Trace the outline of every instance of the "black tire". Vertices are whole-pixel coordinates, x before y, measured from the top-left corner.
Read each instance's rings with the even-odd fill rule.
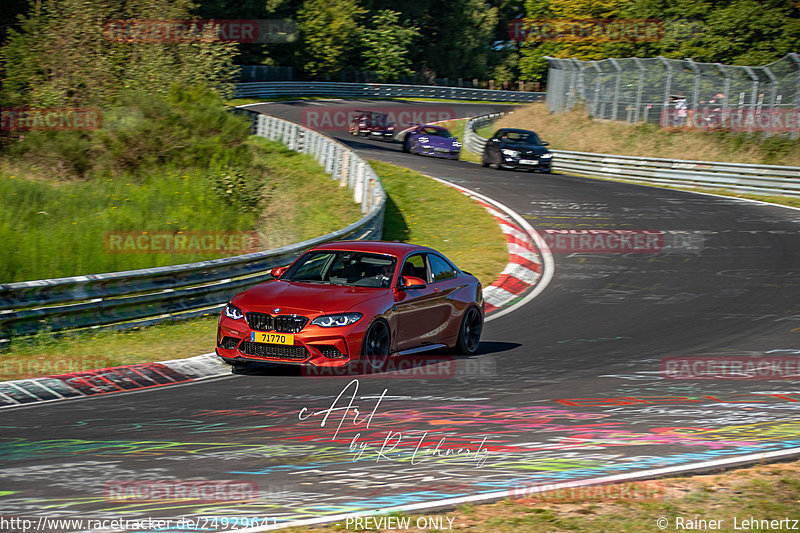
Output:
[[[382,370],[389,359],[391,343],[391,332],[388,323],[382,319],[378,319],[370,326],[365,335],[362,344],[361,356],[364,362],[365,370],[369,371]]]
[[[483,325],[483,317],[478,307],[470,306],[465,312],[463,316],[455,349],[458,354],[471,355],[477,351],[480,341]]]
[[[404,137],[403,144],[403,152],[410,153],[410,137],[408,134]]]
[[[497,152],[493,158],[489,166],[494,169],[497,170],[501,169],[501,156],[499,152]]]
[[[481,166],[484,167],[488,167],[489,165],[489,163],[486,157],[486,151],[484,151],[482,155],[481,162]]]

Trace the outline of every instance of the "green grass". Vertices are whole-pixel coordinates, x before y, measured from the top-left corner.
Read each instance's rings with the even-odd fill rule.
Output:
[[[0,269],[0,282],[8,282],[128,270],[200,261],[230,255],[225,253],[131,253],[107,249],[105,238],[118,232],[250,231],[259,231],[261,249],[277,247],[321,235],[350,224],[361,216],[358,206],[352,201],[350,193],[331,180],[311,157],[287,150],[283,145],[253,137],[249,142],[253,148],[256,162],[270,168],[270,178],[261,193],[266,196],[264,212],[260,215],[248,213],[225,202],[212,192],[213,183],[202,170],[179,172],[168,170],[143,176],[127,176],[86,181],[57,182],[27,179],[0,171]]]
[[[0,281],[7,282],[88,274],[159,266],[204,260],[220,256],[215,254],[131,253],[108,253],[103,240],[108,233],[125,231],[174,232],[192,230],[220,231],[250,230],[256,221],[255,217],[241,212],[209,194],[210,182],[197,170],[187,174],[168,171],[139,178],[131,176],[114,179],[59,183],[28,180],[5,172],[0,175],[0,269]]]
[[[583,532],[602,533],[661,531],[656,522],[661,516],[668,520],[666,531],[710,531],[712,527],[691,527],[688,522],[700,519],[717,521],[714,531],[756,531],[760,528],[743,527],[743,520],[777,520],[788,518],[789,522],[771,531],[792,531],[792,520],[797,519],[797,503],[800,499],[800,462],[783,464],[763,465],[716,475],[665,479],[647,482],[662,487],[657,497],[649,499],[598,499],[579,501],[556,502],[537,499],[507,499],[494,503],[464,505],[452,510],[431,511],[418,515],[408,515],[412,525],[419,516],[442,517],[446,526],[451,518],[453,531],[468,531],[472,533],[527,533],[532,531],[547,533]],[[344,521],[337,524],[313,528],[315,533],[332,533],[346,530]],[[304,533],[312,530],[305,528],[292,528],[287,530],[293,533]],[[684,527],[677,525],[678,517],[682,518]]]

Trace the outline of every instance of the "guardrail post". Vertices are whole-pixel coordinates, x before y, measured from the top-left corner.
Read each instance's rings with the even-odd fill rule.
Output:
[[[357,203],[361,203],[363,198],[363,186],[365,179],[365,173],[364,162],[359,160],[356,165],[356,171],[355,182],[353,187],[354,195],[354,201]]]
[[[347,186],[350,173],[350,160],[351,156],[349,150],[345,150],[339,176],[340,186],[341,187]]]

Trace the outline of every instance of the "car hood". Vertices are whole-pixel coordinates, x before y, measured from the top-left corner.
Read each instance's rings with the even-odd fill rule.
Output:
[[[391,293],[390,289],[315,284],[276,280],[272,280],[251,288],[235,297],[231,302],[245,311],[257,311],[272,314],[338,313],[347,311],[357,304]],[[280,311],[274,310],[280,307]]]
[[[545,154],[550,152],[545,146],[537,145],[533,145],[514,143],[502,143],[500,147],[503,149],[510,149],[518,151],[522,154],[531,154],[540,155]]]

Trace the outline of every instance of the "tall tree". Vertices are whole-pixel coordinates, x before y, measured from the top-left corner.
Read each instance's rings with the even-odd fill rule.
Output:
[[[301,40],[298,52],[306,75],[315,78],[340,71],[346,67],[351,55],[356,48],[360,35],[359,21],[366,12],[356,0],[306,0],[298,13],[298,25]]]
[[[419,28],[401,23],[399,19],[401,13],[387,9],[379,11],[371,18],[371,26],[363,31],[362,38],[364,65],[368,70],[377,72],[382,81],[395,81],[402,75],[413,74],[409,53],[409,49],[413,42],[420,37]]]
[[[192,18],[189,0],[101,0],[93,3],[80,0],[44,0],[40,9],[23,18],[20,29],[11,31],[0,55],[5,80],[0,98],[5,106],[87,106],[112,104],[123,90],[131,89],[147,93],[166,93],[171,85],[176,83],[208,85],[222,91],[230,90],[234,68],[232,61],[236,44],[215,42],[212,35],[207,39],[188,42],[168,43],[121,41],[107,31],[109,21],[124,19],[163,19],[184,20]]]

